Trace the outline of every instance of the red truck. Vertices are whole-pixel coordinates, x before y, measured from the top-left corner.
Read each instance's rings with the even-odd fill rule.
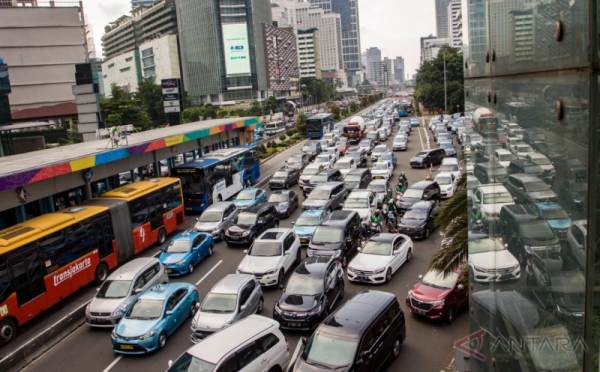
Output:
[[[353,143],[358,143],[362,138],[364,134],[365,127],[366,127],[364,119],[360,116],[356,116],[351,118],[349,122],[344,127],[343,131],[343,135],[348,138],[348,142]]]

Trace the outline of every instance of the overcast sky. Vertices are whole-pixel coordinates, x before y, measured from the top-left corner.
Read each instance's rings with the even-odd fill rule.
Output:
[[[382,50],[382,57],[388,57],[394,59],[397,55],[405,58],[405,71],[411,76],[419,66],[420,54],[420,36],[435,35],[435,11],[434,0],[359,0],[359,12],[361,31],[361,46],[362,52],[370,47],[377,47]],[[101,47],[100,40],[105,26],[130,11],[130,0],[83,0],[85,12],[89,22],[93,25],[93,30],[97,51],[101,53]]]

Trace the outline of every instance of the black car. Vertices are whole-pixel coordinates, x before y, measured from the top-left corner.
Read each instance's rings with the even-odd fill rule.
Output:
[[[528,258],[537,253],[542,253],[546,251],[551,251],[558,252],[561,248],[559,240],[555,233],[547,221],[543,220],[532,220],[519,223],[514,232],[503,236],[508,245],[508,250],[519,260],[521,264],[525,264]]]
[[[427,239],[435,228],[435,217],[437,216],[439,209],[439,202],[436,200],[430,200],[428,201],[420,201],[412,205],[410,209],[406,211],[400,221],[399,228],[399,233],[404,234],[412,238],[416,239],[420,238]]]
[[[436,181],[421,181],[409,187],[401,197],[397,204],[398,209],[400,214],[402,214],[409,209],[417,202],[423,200],[440,200],[440,188]]]
[[[406,323],[405,316],[394,294],[386,292],[370,290],[362,290],[354,296],[323,321],[306,343],[304,350],[296,361],[294,367],[294,371],[339,371],[370,372],[384,370],[385,365],[400,355],[401,347],[406,337]]]
[[[579,319],[583,316],[585,301],[585,280],[584,273],[579,269],[578,265],[567,256],[561,253],[553,252],[549,254],[542,253],[538,256],[532,256],[528,262],[526,268],[526,279],[527,289],[530,295],[529,298],[537,300],[540,305],[560,316],[574,317],[574,319]]]
[[[587,200],[588,186],[587,182],[578,182],[574,180],[566,180],[559,186],[559,194],[564,198],[572,205],[576,208],[581,211],[585,211],[585,207],[587,204]]]
[[[277,212],[274,206],[270,204],[263,203],[263,204],[252,206],[242,212],[238,216],[237,223],[227,229],[225,233],[225,241],[228,246],[252,244],[255,238],[267,229],[279,227],[279,220],[277,216]]]
[[[486,163],[479,163],[474,166],[473,174],[483,185],[493,183],[500,183],[504,182],[508,178],[508,174],[503,166],[496,162],[488,162]]]
[[[290,185],[297,184],[299,183],[300,172],[298,170],[291,168],[282,168],[274,173],[271,177],[269,181],[269,186],[271,190],[278,189],[283,189],[288,190]]]
[[[423,150],[416,154],[416,156],[410,159],[410,166],[413,168],[427,168],[431,165],[439,165],[446,156],[446,151],[441,148],[435,148],[433,149]]]
[[[323,256],[332,257],[341,262],[344,268],[357,251],[358,245],[358,241],[353,241],[351,235],[346,232],[344,228],[335,226],[325,226],[321,225],[316,228],[308,247],[307,254],[308,257],[319,256]]]
[[[285,168],[288,168],[297,170],[300,172],[309,164],[310,158],[309,160],[309,155],[305,154],[295,154],[290,157],[286,162]]]
[[[316,141],[318,142],[310,142],[303,146],[302,150],[301,150],[303,154],[305,154],[309,156],[309,161],[311,161],[315,159],[317,155],[321,154],[322,148],[320,142]]]
[[[316,256],[307,258],[297,267],[288,280],[285,286],[279,285],[283,292],[279,300],[274,304],[273,319],[279,322],[281,329],[308,330],[314,330],[327,317],[344,295],[344,288],[343,269],[339,267],[339,263],[329,257]]]
[[[339,169],[328,169],[324,170],[313,176],[312,176],[307,185],[304,186],[303,191],[304,197],[306,198],[308,194],[318,186],[330,182],[343,182],[343,177]]]
[[[552,184],[554,177],[551,170],[545,170],[538,165],[526,160],[520,159],[515,159],[510,162],[507,168],[508,174],[523,173],[533,175],[541,179],[548,184]]]
[[[533,148],[538,150],[546,146],[546,137],[541,133],[536,130],[530,129],[523,132],[523,141],[528,144]]]
[[[274,206],[276,210],[278,218],[286,218],[290,216],[293,211],[299,207],[299,201],[298,196],[295,191],[289,190],[285,190],[281,191],[275,191],[270,195],[268,200],[266,203]]]
[[[348,148],[345,154],[346,157],[353,157],[357,165],[357,168],[364,168],[368,166],[368,161],[367,154],[366,150],[356,146],[351,146],[353,147]]]
[[[513,174],[509,176],[505,184],[506,187],[517,203],[533,204],[534,203],[548,201],[557,202],[557,195],[547,184],[540,179],[532,175],[520,173],[521,174]]]
[[[500,149],[499,143],[496,141],[492,144],[487,144],[483,142],[477,144],[472,150],[475,156],[476,162],[483,163],[489,162],[494,154],[496,150]]]
[[[372,175],[370,169],[358,169],[349,172],[344,178],[344,182],[345,186],[349,191],[355,189],[366,189],[372,179]]]

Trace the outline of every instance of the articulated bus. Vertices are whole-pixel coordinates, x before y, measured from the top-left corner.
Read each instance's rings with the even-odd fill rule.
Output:
[[[184,219],[180,181],[175,178],[161,178],[135,182],[106,193],[79,206],[67,208],[57,212],[45,214],[0,231],[0,347],[8,344],[16,337],[17,328],[86,285],[94,281],[100,285],[107,278],[110,270],[155,243],[164,243],[167,235],[183,225]]]
[[[307,119],[306,124],[307,138],[312,139],[322,139],[324,132],[330,131],[334,129],[334,124],[333,115],[329,113],[323,113],[321,114],[317,114]]]
[[[216,150],[202,158],[180,165],[172,169],[172,176],[180,178],[182,185],[185,211],[202,212],[212,203],[227,200],[243,189],[245,185],[249,185],[260,177],[260,166],[257,145],[246,145],[227,149]]]

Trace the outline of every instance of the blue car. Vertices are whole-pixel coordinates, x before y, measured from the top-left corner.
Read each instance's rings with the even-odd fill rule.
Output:
[[[267,191],[257,188],[248,188],[239,192],[236,197],[233,198],[233,201],[239,213],[251,206],[256,205],[267,202]]]
[[[318,226],[322,223],[329,218],[330,212],[326,210],[309,210],[301,213],[296,222],[291,222],[294,232],[299,236],[300,242],[301,247],[308,247],[308,246],[316,228]]]
[[[393,164],[394,169],[397,164],[397,158],[395,154],[391,152],[385,152],[381,154],[378,159],[380,161],[382,161]]]
[[[263,137],[259,135],[255,134],[254,137],[254,141],[255,143],[263,140]]]
[[[568,213],[557,203],[546,201],[546,202],[533,203],[532,207],[537,214],[543,219],[546,220],[557,236],[561,240],[566,240],[568,230],[572,223],[572,221]]]
[[[211,235],[206,233],[186,231],[174,237],[168,245],[161,249],[161,253],[158,258],[165,268],[169,276],[176,276],[193,273],[195,265],[196,265],[205,258],[212,255],[214,246],[214,241]]]
[[[185,320],[195,315],[199,301],[199,296],[196,288],[193,284],[183,283],[171,283],[152,287],[142,294],[121,319],[112,332],[111,339],[113,351],[122,354],[145,354],[162,349],[166,345],[167,339]]]

